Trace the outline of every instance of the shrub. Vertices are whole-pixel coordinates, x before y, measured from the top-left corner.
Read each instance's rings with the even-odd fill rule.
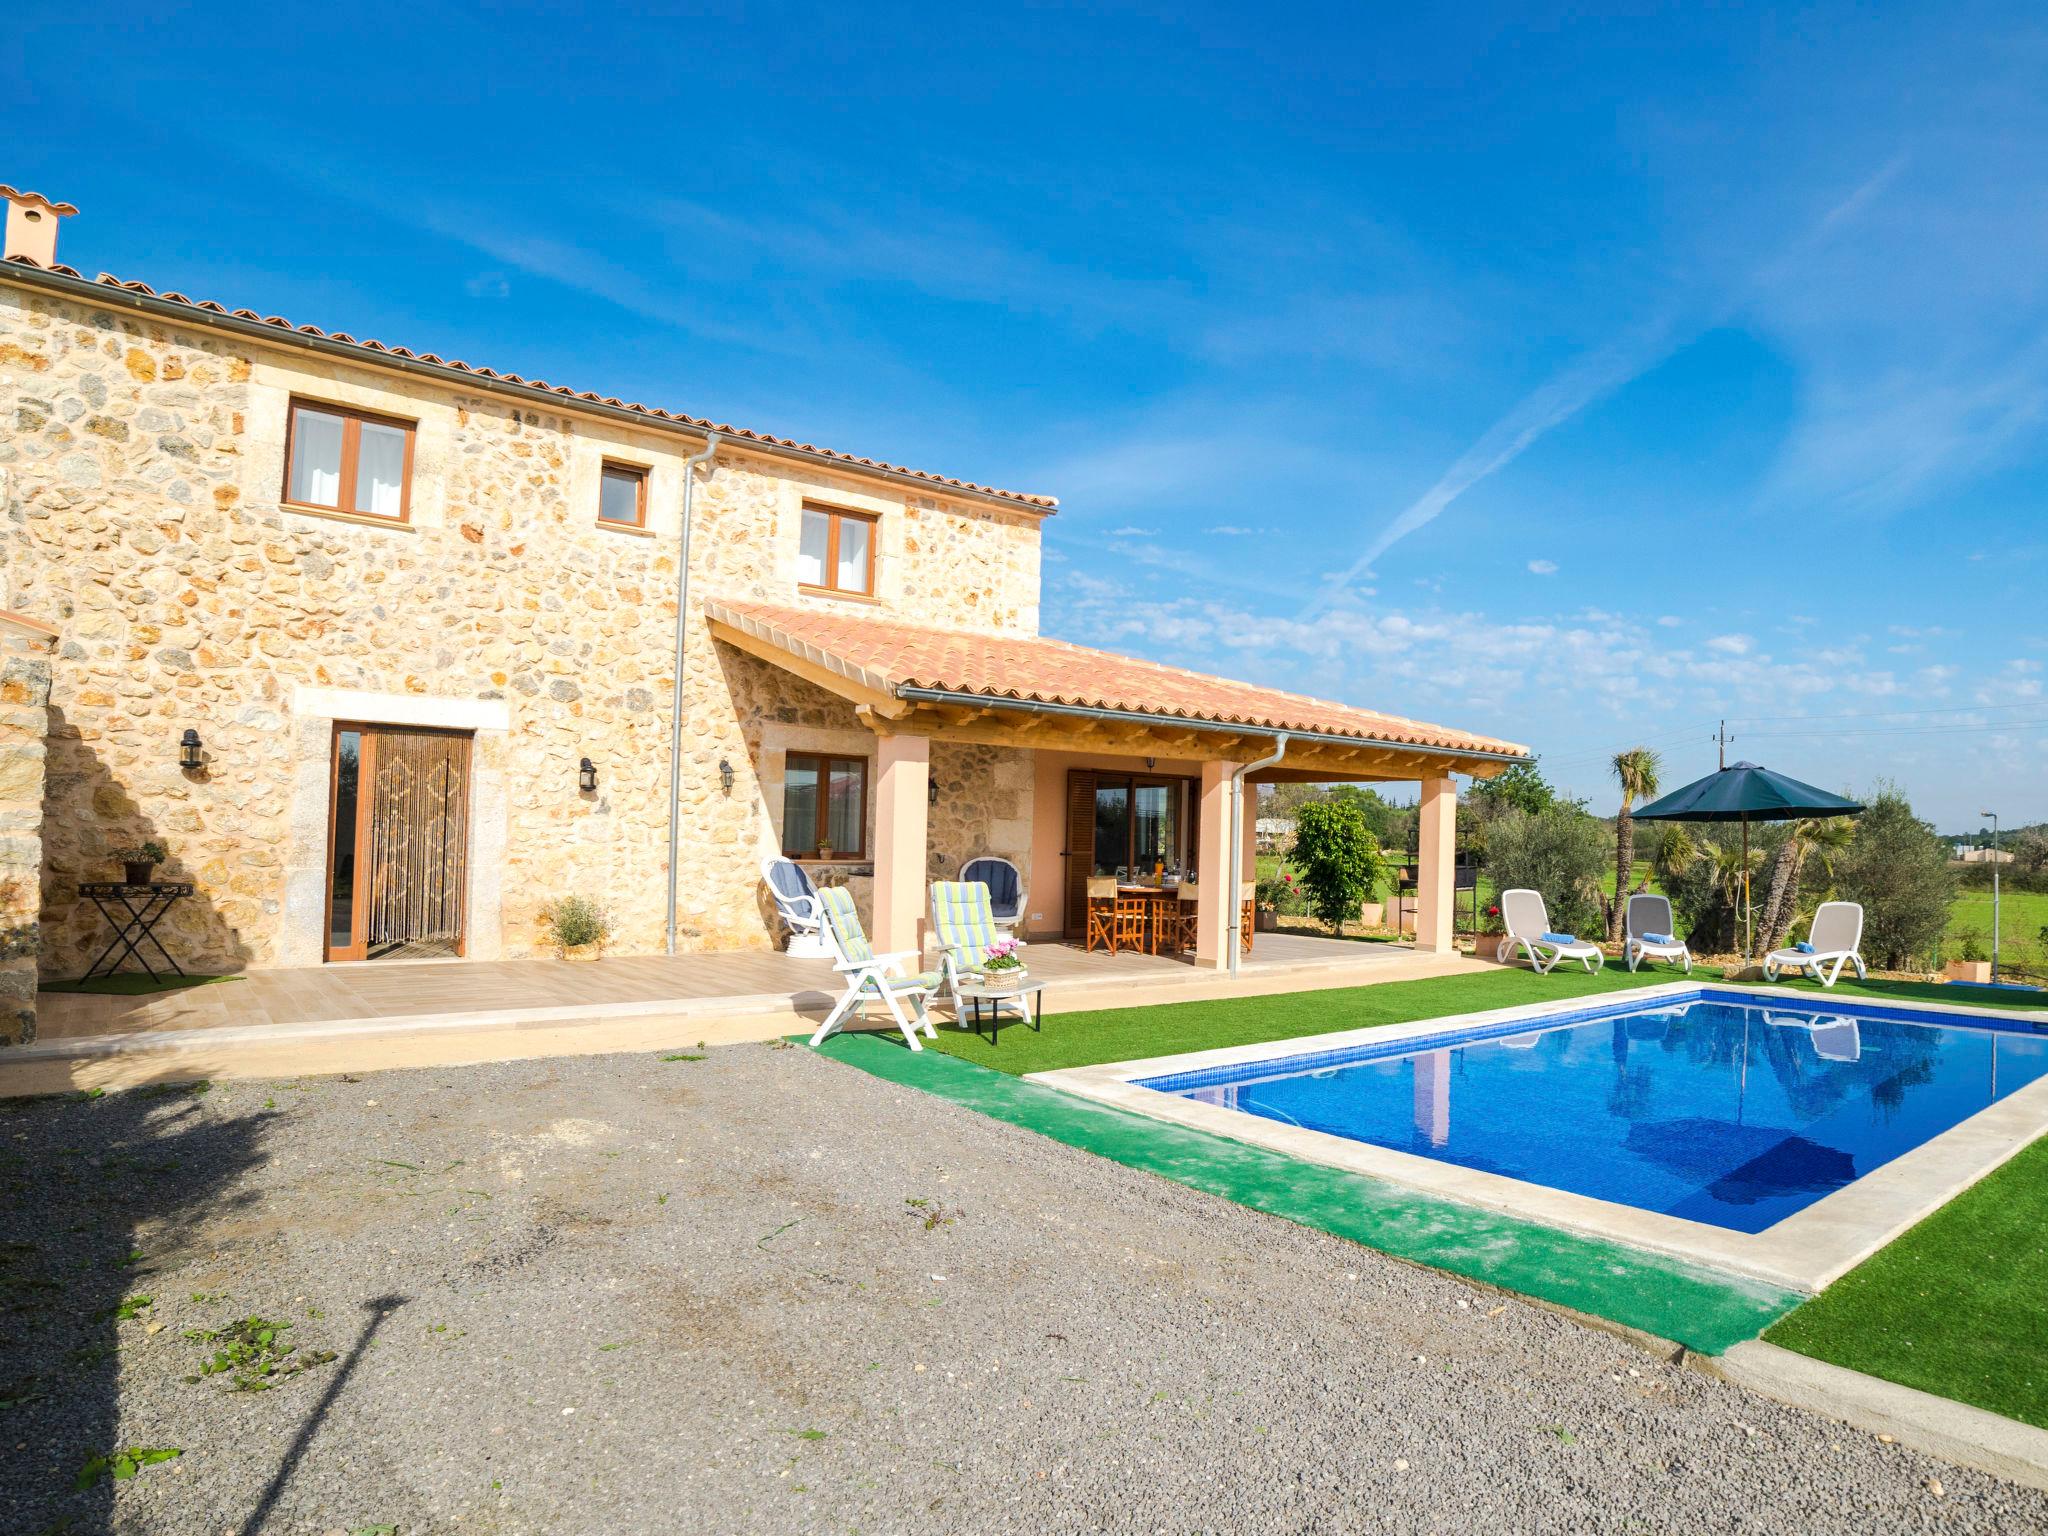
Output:
[[[1304,804],[1297,813],[1296,841],[1291,861],[1299,870],[1309,910],[1339,933],[1345,921],[1358,918],[1361,904],[1372,896],[1388,872],[1386,862],[1359,806],[1346,800]]]
[[[1257,883],[1255,899],[1259,907],[1269,909],[1281,915],[1302,915],[1309,911],[1308,901],[1301,884],[1288,872],[1284,872]]]
[[[1494,818],[1488,834],[1488,870],[1498,890],[1528,888],[1542,893],[1551,923],[1559,930],[1581,935],[1599,935],[1604,925],[1602,878],[1612,854],[1612,838],[1602,822],[1571,805],[1554,803],[1538,814],[1510,810]]]
[[[575,948],[605,942],[611,930],[609,918],[600,906],[586,898],[572,895],[560,898],[542,909],[541,915],[550,942],[561,948]]]
[[[1983,936],[1975,930],[1965,931],[1961,938],[1959,958],[1966,962],[1979,962],[1988,961],[1990,956]]]
[[[1881,785],[1857,823],[1854,836],[1837,864],[1837,894],[1865,906],[1862,952],[1870,963],[1885,969],[1911,968],[1933,952],[1941,938],[1956,881],[1949,867],[1949,848],[1929,824],[1915,817],[1907,798],[1893,785]]]

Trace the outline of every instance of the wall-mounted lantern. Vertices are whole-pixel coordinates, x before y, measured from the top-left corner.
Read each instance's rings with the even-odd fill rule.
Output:
[[[597,787],[597,771],[591,759],[586,756],[580,759],[578,775],[579,789],[584,792],[593,792]]]
[[[935,806],[939,801],[939,788],[936,780],[928,781],[928,804]]]
[[[718,774],[722,789],[726,795],[730,796],[735,782],[735,771],[729,761],[722,758],[718,765]]]
[[[196,729],[189,727],[183,730],[179,746],[179,761],[181,769],[189,771],[196,770],[202,767],[202,741]]]

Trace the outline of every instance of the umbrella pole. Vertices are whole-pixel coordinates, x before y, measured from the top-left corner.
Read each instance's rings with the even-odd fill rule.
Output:
[[[1742,859],[1744,902],[1745,960],[1753,958],[1753,928],[1751,920],[1751,901],[1748,818],[1746,813],[1742,818]]]

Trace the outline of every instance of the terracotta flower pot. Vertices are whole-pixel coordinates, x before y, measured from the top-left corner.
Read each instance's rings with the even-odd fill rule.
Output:
[[[1953,960],[1945,963],[1943,975],[1949,980],[1978,983],[1988,983],[1991,979],[1991,967],[1989,961]]]
[[[575,946],[559,946],[557,950],[559,959],[569,962],[579,962],[592,961],[602,958],[604,946],[601,941]]]

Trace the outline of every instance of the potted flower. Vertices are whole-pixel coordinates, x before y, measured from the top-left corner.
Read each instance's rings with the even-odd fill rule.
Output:
[[[985,949],[980,969],[989,980],[1000,983],[1013,983],[1022,979],[1027,971],[1019,952],[1022,946],[1013,938],[999,939]]]
[[[600,957],[610,932],[610,920],[602,908],[587,898],[572,895],[560,898],[542,909],[541,918],[548,942],[555,947],[559,958],[568,961],[592,960]]]
[[[155,866],[167,859],[167,848],[157,840],[146,840],[138,844],[113,850],[111,856],[125,866],[124,881],[130,885],[149,885],[153,880]]]
[[[820,839],[817,849],[816,858],[821,862],[831,861],[833,850],[828,839]]]

